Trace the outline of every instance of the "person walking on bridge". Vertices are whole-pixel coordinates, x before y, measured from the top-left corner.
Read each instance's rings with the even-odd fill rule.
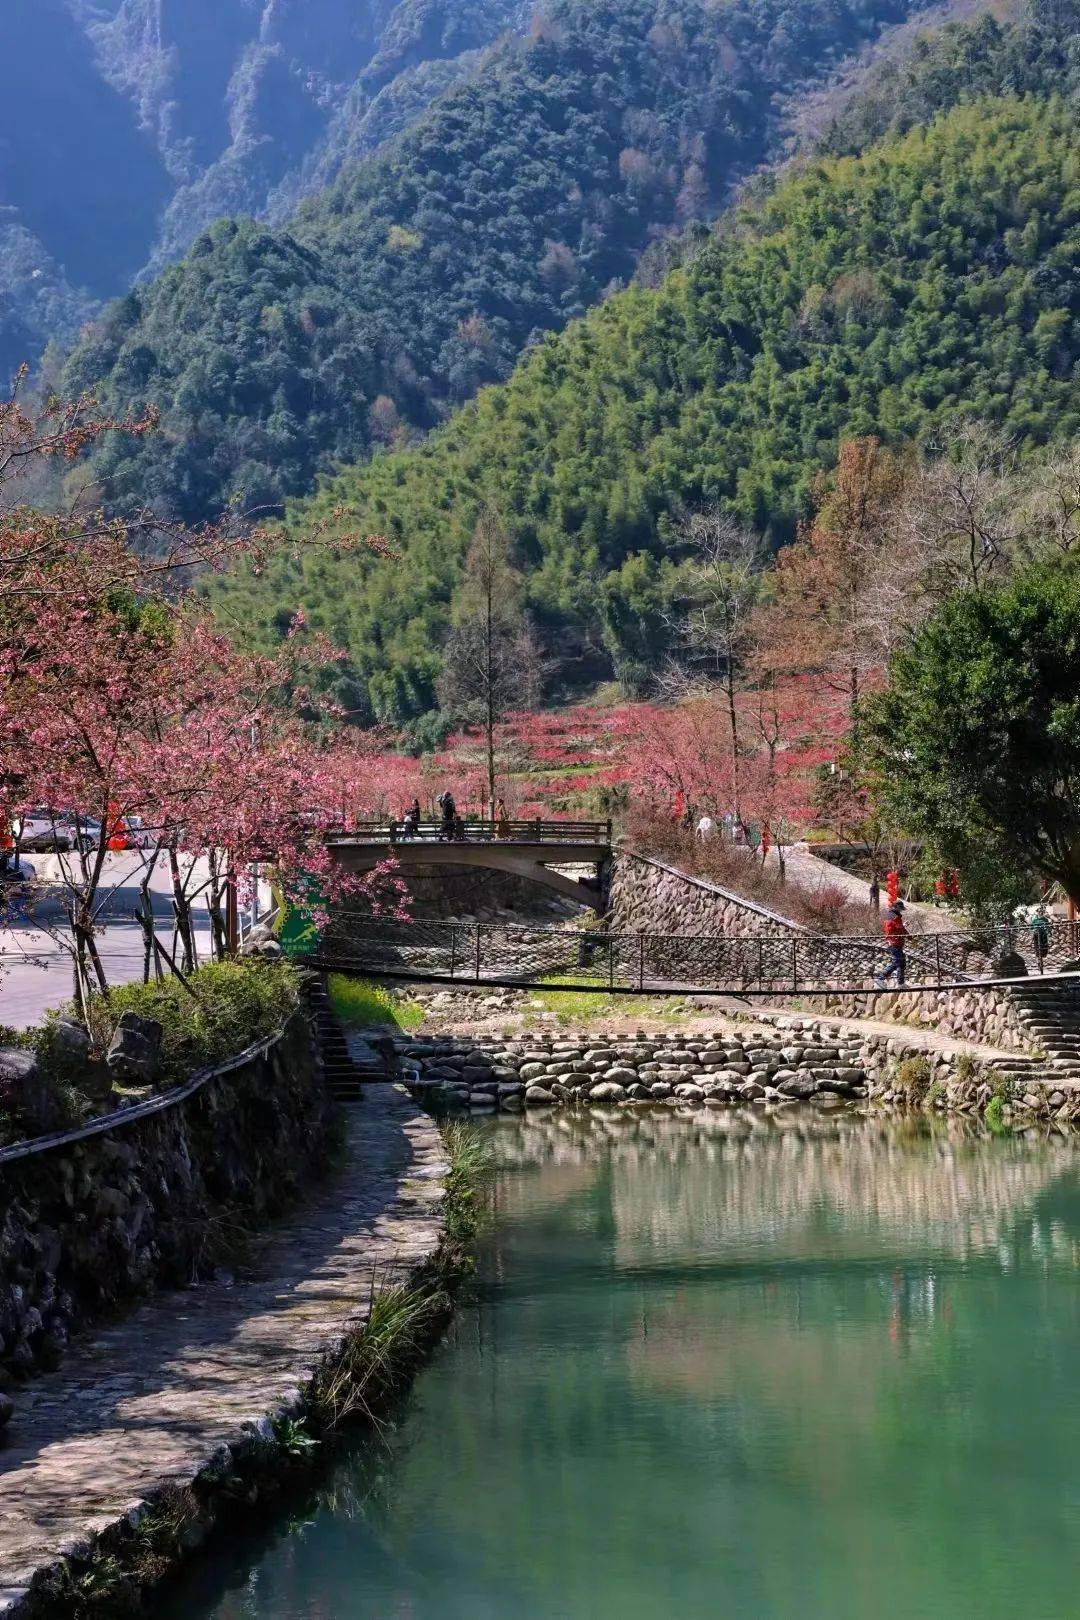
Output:
[[[438,800],[442,819],[440,838],[444,841],[454,841],[455,825],[457,813],[456,806],[453,796],[449,791],[445,791]]]
[[[496,838],[501,841],[510,840],[512,831],[510,818],[504,798],[500,797],[497,801],[495,810]]]
[[[906,968],[905,944],[908,936],[904,921],[904,902],[897,898],[884,913],[883,930],[890,957],[889,966],[875,977],[875,985],[882,986],[895,974],[898,988],[904,988]]]

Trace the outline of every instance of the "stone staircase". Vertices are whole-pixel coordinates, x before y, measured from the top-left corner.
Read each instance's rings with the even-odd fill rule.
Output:
[[[1041,980],[1035,979],[1009,986],[1009,995],[1016,1008],[1017,1019],[1030,1045],[1045,1053],[1045,1057],[1004,1056],[994,1067],[1016,1079],[1049,1083],[1061,1087],[1080,1086],[1080,981]]]
[[[313,1017],[327,1085],[332,1096],[341,1104],[351,1105],[361,1102],[364,1084],[384,1083],[397,1077],[392,1042],[381,1037],[346,1033],[334,1012],[327,993],[325,981],[321,977],[312,980],[307,987],[307,1001]]]

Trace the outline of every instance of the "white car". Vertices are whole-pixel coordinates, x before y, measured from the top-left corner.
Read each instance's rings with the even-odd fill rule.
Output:
[[[24,816],[15,818],[12,824],[20,849],[29,852],[63,852],[74,848],[89,849],[96,846],[101,836],[101,824],[96,819],[52,811],[46,807],[36,807]]]
[[[21,849],[30,852],[53,852],[71,849],[74,839],[74,830],[65,817],[44,807],[39,807],[13,819],[12,830]]]

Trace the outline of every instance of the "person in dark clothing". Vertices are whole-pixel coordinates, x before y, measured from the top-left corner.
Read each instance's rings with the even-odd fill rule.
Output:
[[[446,841],[453,841],[455,833],[456,805],[451,793],[447,791],[440,796],[439,803],[442,821],[440,837]]]
[[[882,987],[888,979],[895,975],[898,988],[903,988],[905,982],[906,960],[904,945],[908,936],[904,922],[904,901],[897,899],[886,911],[883,921],[883,930],[890,957],[889,966],[875,977],[875,984]]]
[[[869,890],[869,904],[874,911],[878,912],[880,908],[880,888],[877,876],[875,873],[872,877]]]
[[[1035,909],[1030,920],[1032,946],[1040,972],[1042,971],[1049,946],[1050,936],[1050,921],[1044,906],[1041,902]]]
[[[418,836],[420,817],[420,809],[418,800],[414,801],[404,815],[402,823],[402,836],[406,839],[414,839]]]

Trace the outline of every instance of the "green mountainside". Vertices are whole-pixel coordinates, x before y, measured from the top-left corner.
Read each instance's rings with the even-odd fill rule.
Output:
[[[280,560],[258,581],[238,574],[217,587],[223,613],[272,637],[299,602],[350,651],[356,677],[379,719],[401,720],[435,706],[434,682],[463,551],[482,503],[495,503],[510,530],[539,629],[569,680],[614,671],[631,687],[664,646],[663,616],[673,565],[672,518],[680,506],[717,500],[781,543],[806,511],[813,474],[832,464],[842,435],[878,433],[890,440],[918,440],[963,412],[1005,426],[1025,445],[1080,432],[1080,155],[1075,107],[1057,96],[974,101],[864,153],[817,160],[737,215],[708,247],[655,290],[633,287],[529,353],[507,385],[486,390],[419,448],[384,455],[335,479],[290,519],[295,528],[345,502],[359,514],[349,527],[387,534],[402,554],[398,564],[310,553],[301,564]]]
[[[900,134],[967,100],[1000,95],[1057,95],[1075,100],[1080,92],[1080,0],[1031,0],[1012,21],[1002,22],[991,11],[917,36],[908,55],[899,60],[885,59],[865,76],[847,106],[836,116],[818,144],[818,151],[831,155],[854,154],[887,135]]]
[[[333,179],[345,161],[365,156],[413,122],[447,86],[475,71],[483,50],[528,21],[532,0],[6,0],[4,20],[5,95],[0,103],[0,374],[37,360],[48,341],[68,342],[104,300],[123,293],[141,271],[163,269],[217,218],[243,212],[282,218],[306,195]]]
[[[633,274],[641,254],[659,234],[715,211],[735,178],[766,155],[780,95],[919,6],[909,0],[556,0],[527,31],[482,57],[473,75],[445,90],[426,113],[376,157],[345,165],[329,188],[301,206],[287,229],[233,219],[211,226],[181,263],[105,311],[72,354],[63,384],[70,392],[89,387],[116,413],[154,403],[163,411],[163,432],[142,442],[105,443],[92,462],[107,497],[120,506],[147,503],[191,521],[211,515],[233,498],[258,508],[310,489],[319,471],[431,427],[483,385],[506,378],[523,347],[572,320]],[[331,165],[365,150],[339,129]]]

